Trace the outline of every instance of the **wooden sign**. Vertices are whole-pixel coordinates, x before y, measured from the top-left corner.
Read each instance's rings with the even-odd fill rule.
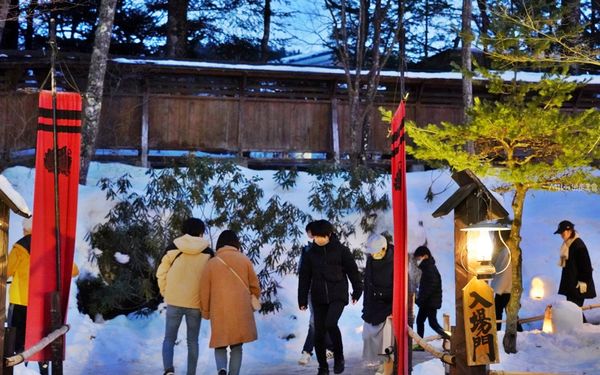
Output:
[[[486,282],[473,277],[463,289],[463,306],[466,344],[467,352],[467,364],[471,366],[491,364],[499,362],[499,355],[497,342],[496,319],[494,301],[494,294],[493,290]]]

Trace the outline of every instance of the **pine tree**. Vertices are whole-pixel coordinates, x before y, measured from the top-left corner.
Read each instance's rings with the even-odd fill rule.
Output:
[[[508,308],[508,320],[504,343],[505,352],[516,353],[516,325],[522,291],[521,232],[525,199],[528,191],[535,190],[579,189],[599,193],[599,177],[594,175],[594,165],[600,157],[600,126],[600,113],[594,109],[583,111],[568,110],[563,107],[579,84],[559,77],[546,77],[538,82],[529,83],[512,81],[506,82],[496,75],[488,75],[490,92],[497,95],[497,100],[476,100],[470,113],[471,121],[465,124],[455,124],[444,122],[439,125],[430,124],[422,128],[410,121],[407,126],[408,134],[414,143],[406,151],[418,159],[440,166],[447,166],[454,170],[470,169],[480,176],[496,178],[503,183],[495,188],[498,192],[513,192],[512,205],[513,220],[510,237],[507,242],[512,256],[513,283],[511,299]],[[468,142],[474,143],[474,150],[472,154],[467,151]]]

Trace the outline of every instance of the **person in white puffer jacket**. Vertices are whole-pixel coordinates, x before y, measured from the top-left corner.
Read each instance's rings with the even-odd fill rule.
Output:
[[[195,375],[199,351],[198,340],[201,322],[200,301],[201,276],[207,262],[213,255],[213,251],[209,247],[209,243],[203,236],[205,229],[205,225],[199,218],[189,218],[184,222],[182,230],[184,235],[175,239],[173,243],[175,248],[168,250],[163,257],[156,273],[159,289],[167,306],[165,336],[163,341],[162,352],[164,375],[174,374],[174,366],[173,361],[175,344],[179,327],[184,316],[186,320],[188,353],[187,360],[187,375]]]

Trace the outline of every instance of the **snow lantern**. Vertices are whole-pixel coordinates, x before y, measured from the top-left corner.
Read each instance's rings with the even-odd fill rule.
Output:
[[[543,280],[539,277],[534,277],[531,281],[530,293],[529,293],[531,298],[535,300],[540,300],[544,298],[545,294],[545,285]]]

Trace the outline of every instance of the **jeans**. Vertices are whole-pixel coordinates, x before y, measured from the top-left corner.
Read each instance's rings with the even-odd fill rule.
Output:
[[[188,354],[187,359],[187,375],[196,375],[196,370],[199,350],[198,339],[201,322],[201,317],[200,310],[196,308],[189,308],[167,305],[166,316],[166,322],[165,335],[162,349],[163,365],[165,370],[170,369],[174,369],[173,363],[174,351],[174,347],[177,337],[179,327],[184,316],[186,318]]]
[[[227,374],[230,375],[239,375],[241,367],[243,350],[242,349],[242,344],[238,344],[229,346],[230,350],[229,368]],[[217,369],[217,371],[223,369],[227,370],[228,366],[227,347],[220,347],[215,349],[215,358]]]
[[[436,315],[438,309],[426,307],[419,307],[419,309],[416,320],[417,328],[417,332],[419,336],[423,337],[424,333],[424,326],[425,320],[428,320],[431,328],[437,333],[444,338],[449,338],[449,336],[438,323]]]
[[[343,311],[345,304],[339,301],[335,301],[329,304],[324,304],[314,305],[314,328],[315,350],[317,359],[319,364],[319,368],[328,369],[326,354],[326,334],[328,334],[333,344],[334,362],[337,363],[344,359],[342,338],[340,330],[338,326],[338,321]]]

